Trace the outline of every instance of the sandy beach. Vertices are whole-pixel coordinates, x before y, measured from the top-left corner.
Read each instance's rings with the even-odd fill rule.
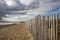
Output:
[[[25,23],[15,24],[14,25],[7,25],[5,27],[4,26],[2,28],[0,28],[0,40],[34,40],[33,36],[32,36],[32,34],[29,29],[29,31],[27,25]],[[0,27],[1,27],[1,26]]]

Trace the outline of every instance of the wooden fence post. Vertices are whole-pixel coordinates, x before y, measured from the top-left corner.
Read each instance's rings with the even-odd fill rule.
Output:
[[[41,40],[41,17],[42,16],[38,15],[38,40]]]
[[[39,16],[37,16],[33,19],[32,19],[27,23],[29,23],[29,27],[32,32],[35,39],[36,40],[57,40],[58,32],[58,15],[54,15],[50,16],[47,17],[38,15]]]
[[[35,19],[35,23],[36,29],[36,40],[38,40],[38,15]]]
[[[55,40],[55,15],[53,15],[53,24],[52,28],[53,30],[52,29],[53,33],[53,40]]]
[[[59,40],[57,39],[58,35],[58,15],[57,14],[55,15],[56,21],[56,37],[55,35],[56,40]]]
[[[47,38],[47,27],[46,22],[46,18],[47,17],[43,16],[43,23],[44,21],[43,26],[43,31],[44,35],[43,33],[44,37],[44,40],[48,39]]]

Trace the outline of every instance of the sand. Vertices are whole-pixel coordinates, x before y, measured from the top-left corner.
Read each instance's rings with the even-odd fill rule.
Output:
[[[28,28],[26,24],[25,23],[22,23],[13,25],[4,26],[1,28],[0,29],[0,40],[34,40],[34,39],[31,32],[30,33],[30,29],[29,31]],[[0,27],[1,27],[1,26],[0,25]]]

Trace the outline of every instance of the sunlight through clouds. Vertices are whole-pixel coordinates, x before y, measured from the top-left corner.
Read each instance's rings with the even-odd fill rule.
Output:
[[[12,0],[5,0],[7,5],[10,6],[14,6],[15,4],[16,3]]]

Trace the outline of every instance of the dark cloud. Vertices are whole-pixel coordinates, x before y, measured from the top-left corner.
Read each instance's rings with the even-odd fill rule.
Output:
[[[49,2],[60,2],[60,0],[42,0],[40,1]]]
[[[1,0],[0,3],[0,11],[2,11],[6,9],[6,5],[4,0]]]
[[[35,0],[34,2],[29,5],[27,5],[27,6],[23,4],[18,0],[13,0],[16,4],[16,6],[12,6],[12,8],[10,5],[10,7],[7,5],[5,0],[0,0],[0,17],[5,15],[4,11],[10,11],[23,10],[33,9],[37,7],[38,7],[39,1]],[[25,9],[26,8],[28,9]]]
[[[60,0],[51,0],[51,2],[60,2]]]
[[[7,13],[3,12],[6,11],[15,11],[22,10],[26,10],[33,9],[39,7],[39,5],[40,0],[39,1],[37,0],[36,0],[30,4],[28,5],[23,4],[18,0],[12,0],[17,4],[15,6],[11,6],[9,7],[6,3],[6,1],[2,0],[0,0],[0,19],[1,21],[3,16],[4,18]],[[57,3],[60,2],[60,0],[41,0],[44,2],[48,2],[47,5],[49,2],[49,6],[51,3],[50,2],[54,3],[55,2]],[[48,9],[46,5],[44,3],[44,8],[41,6],[42,9],[39,10],[43,10],[45,9],[43,8]],[[47,6],[50,7],[49,9],[53,7]],[[54,8],[53,12],[55,10]],[[12,15],[14,15],[13,13]],[[54,4],[54,5],[55,5],[56,4]],[[25,14],[25,13],[24,12],[24,14]],[[50,15],[50,14],[49,13],[49,15]],[[32,14],[32,16],[33,16],[33,15]],[[35,15],[34,14],[34,16],[35,16]]]
[[[1,0],[0,3],[0,9],[5,10],[12,10],[10,11],[17,10],[23,10],[33,9],[38,7],[39,1],[37,1],[37,0],[32,3],[29,5],[22,4],[19,0],[12,0],[17,4],[15,6],[11,6],[9,7],[6,3],[6,1],[2,0],[4,1]],[[28,9],[26,9],[26,8],[27,8]]]

